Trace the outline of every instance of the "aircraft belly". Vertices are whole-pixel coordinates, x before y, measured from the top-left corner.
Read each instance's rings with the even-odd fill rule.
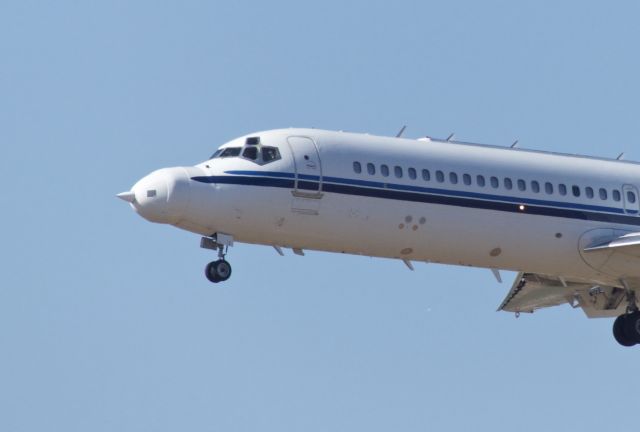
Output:
[[[327,193],[316,199],[294,197],[289,189],[251,187],[244,186],[241,194],[235,189],[222,185],[205,191],[193,209],[192,220],[185,222],[203,231],[232,233],[237,241],[251,243],[422,261],[591,278],[604,277],[598,266],[589,265],[581,257],[576,247],[582,234],[596,227],[593,222],[452,206]],[[215,205],[224,200],[225,206]]]

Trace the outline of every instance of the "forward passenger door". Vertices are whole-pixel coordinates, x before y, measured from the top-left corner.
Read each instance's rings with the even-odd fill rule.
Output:
[[[316,143],[311,138],[303,136],[289,136],[287,141],[292,152],[295,172],[295,184],[292,193],[293,197],[291,210],[296,213],[311,215],[319,215],[322,193],[322,166],[318,149]]]
[[[315,142],[310,137],[296,136],[290,136],[287,140],[294,158],[295,176],[295,186],[294,188],[295,194],[308,197],[320,197],[322,186],[322,168],[319,153]]]

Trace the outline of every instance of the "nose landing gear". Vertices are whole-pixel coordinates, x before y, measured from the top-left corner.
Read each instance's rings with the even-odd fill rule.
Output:
[[[208,264],[205,268],[205,277],[211,282],[216,283],[228,280],[232,272],[231,266],[225,258],[228,247],[233,245],[233,236],[217,233],[210,237],[203,237],[201,240],[201,247],[206,249],[217,250],[219,259]]]
[[[231,266],[225,259],[220,259],[209,263],[205,268],[205,275],[210,282],[216,283],[226,281],[230,277],[231,273]]]

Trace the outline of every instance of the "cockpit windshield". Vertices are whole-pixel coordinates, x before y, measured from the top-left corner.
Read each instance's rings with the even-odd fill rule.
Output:
[[[243,157],[254,161],[258,159],[258,148],[254,146],[253,147],[249,147],[245,148],[242,154]]]
[[[265,146],[260,143],[259,137],[251,137],[246,139],[244,147],[227,147],[222,149],[218,149],[211,157],[211,159],[218,158],[240,157],[258,164],[262,165],[281,159],[281,156],[278,148],[271,146]]]
[[[217,149],[219,150],[215,150],[217,151],[213,153],[209,159],[213,159],[217,157],[223,150],[224,149]]]
[[[241,151],[241,148],[237,147],[228,147],[230,148],[226,148],[220,153],[219,157],[223,158],[230,157],[235,157],[239,155]]]
[[[228,147],[226,148],[217,150],[211,157],[211,159],[216,158],[223,158],[234,157],[239,155],[241,151],[241,147]]]

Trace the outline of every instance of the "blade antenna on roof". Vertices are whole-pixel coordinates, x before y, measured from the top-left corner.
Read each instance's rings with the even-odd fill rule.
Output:
[[[399,132],[396,134],[396,138],[397,138],[401,137],[404,132],[406,128],[406,125],[403,125]]]

